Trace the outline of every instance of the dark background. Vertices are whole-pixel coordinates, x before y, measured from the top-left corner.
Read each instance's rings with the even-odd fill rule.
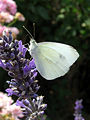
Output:
[[[18,11],[20,11],[25,16],[26,20],[25,22],[17,22],[17,23],[13,25],[20,29],[20,33],[18,37],[17,37],[20,41],[22,38],[22,40],[24,44],[28,42],[29,42],[29,38],[25,38],[26,34],[27,35],[26,31],[22,29],[23,24],[33,35],[33,25],[34,21],[36,23],[36,27],[35,38],[37,42],[46,41],[59,42],[68,44],[74,47],[79,52],[80,56],[78,60],[76,62],[71,68],[69,72],[64,76],[57,79],[53,81],[48,81],[44,79],[38,74],[37,78],[35,78],[39,80],[40,89],[38,93],[40,95],[44,95],[44,102],[48,104],[48,107],[46,111],[47,116],[47,120],[72,120],[74,119],[73,115],[74,111],[74,104],[77,99],[83,99],[83,103],[84,107],[83,111],[83,115],[86,120],[90,120],[90,0],[16,0],[16,3],[18,7]],[[6,80],[10,80],[10,79],[5,71],[0,68],[0,90],[4,92],[5,92],[5,89],[9,86],[6,84]]]

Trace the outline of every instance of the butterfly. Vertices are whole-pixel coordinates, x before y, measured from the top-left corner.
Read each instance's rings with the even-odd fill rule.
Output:
[[[34,58],[36,67],[38,71],[41,75],[43,77],[48,80],[52,80],[61,76],[64,76],[69,70],[71,65],[78,59],[79,55],[77,51],[71,46],[65,44],[53,42],[42,42],[38,43],[33,39],[31,39],[30,42],[29,51],[31,56]]]
[[[79,55],[79,53],[71,46],[65,44],[53,42],[42,42],[38,43],[34,40],[33,36],[30,41],[29,49],[28,49],[30,53],[30,55],[34,58],[35,62],[36,68],[41,75],[43,77],[48,80],[53,80],[61,76],[64,76],[69,70],[71,65],[78,59]],[[30,32],[29,34],[31,35]]]

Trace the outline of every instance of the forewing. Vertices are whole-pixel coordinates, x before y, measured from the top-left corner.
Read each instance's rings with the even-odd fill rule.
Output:
[[[40,42],[42,43],[38,43],[38,46],[42,47],[46,47],[50,48],[54,50],[60,54],[65,57],[70,67],[77,59],[78,59],[79,55],[77,51],[75,50],[77,49],[75,49],[71,46],[65,44],[52,42]]]

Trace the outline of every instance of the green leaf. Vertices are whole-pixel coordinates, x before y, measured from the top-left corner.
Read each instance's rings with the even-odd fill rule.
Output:
[[[80,33],[83,35],[86,33],[85,30],[80,30]]]

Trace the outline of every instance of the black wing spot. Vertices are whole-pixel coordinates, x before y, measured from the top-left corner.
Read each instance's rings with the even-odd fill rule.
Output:
[[[62,58],[64,61],[65,57],[64,56],[60,54],[59,56],[61,60]]]

